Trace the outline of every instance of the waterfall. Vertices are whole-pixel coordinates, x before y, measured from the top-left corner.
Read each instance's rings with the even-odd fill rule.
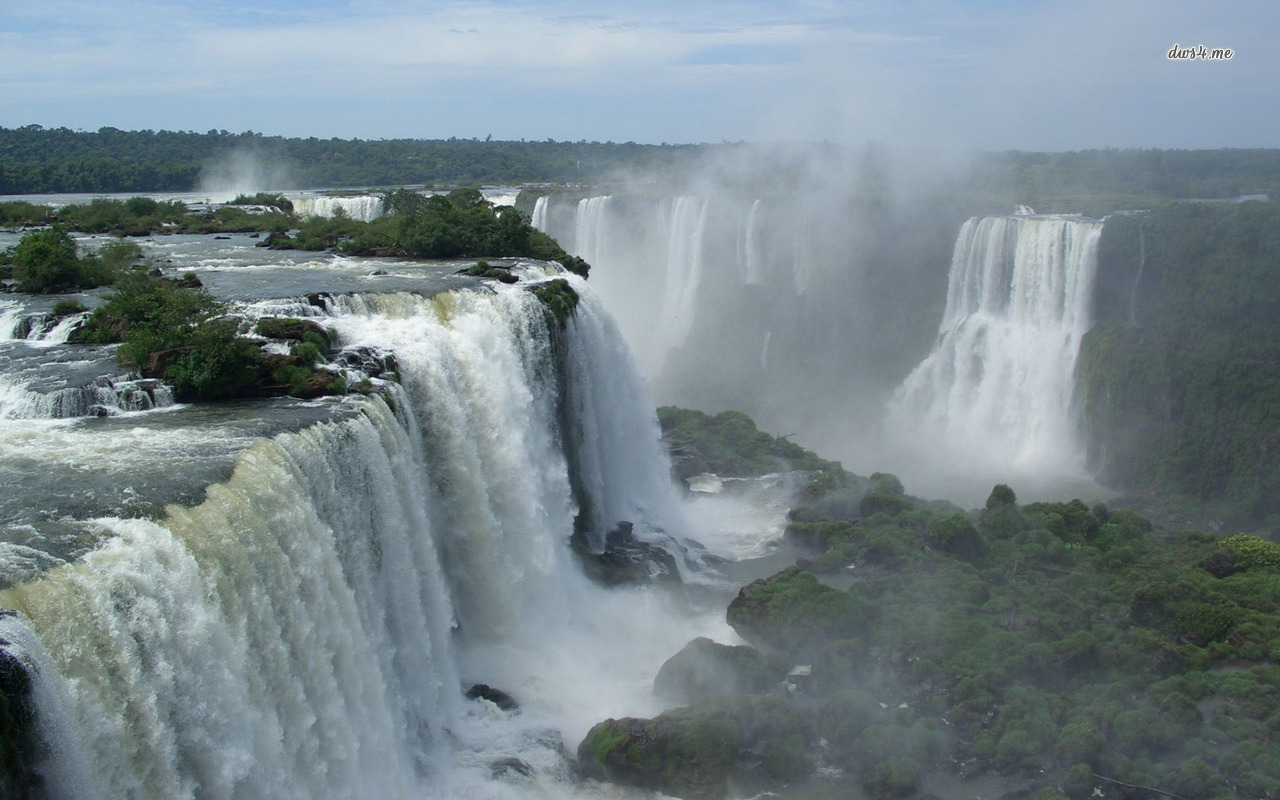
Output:
[[[111,416],[127,412],[146,411],[173,405],[172,388],[156,380],[104,376],[97,379],[93,385],[64,387],[45,392],[37,391],[15,384],[0,375],[0,419],[69,419],[82,417]]]
[[[549,198],[545,195],[541,195],[536,198],[534,208],[531,217],[531,225],[535,228],[541,231],[546,231],[548,222],[547,217],[549,202]]]
[[[39,765],[54,798],[235,798],[532,796],[496,780],[493,762],[517,757],[560,797],[573,779],[561,753],[604,716],[655,712],[647,685],[662,660],[696,633],[652,590],[606,591],[586,580],[568,543],[577,512],[570,454],[598,529],[631,520],[639,537],[680,536],[683,528],[653,412],[614,324],[586,283],[569,275],[581,301],[562,333],[533,294],[519,287],[435,295],[350,295],[331,298],[327,319],[343,345],[394,353],[402,383],[384,385],[385,398],[347,398],[332,419],[256,442],[239,456],[233,475],[193,507],[171,506],[159,520],[107,517],[89,520],[106,542],[86,556],[0,594],[0,607],[20,611],[21,620],[0,617],[1,648],[21,658],[34,680],[41,739],[51,751]],[[513,720],[461,700],[463,682],[482,681],[512,691],[528,708]]]
[[[1083,453],[1077,438],[1071,406],[1079,342],[1091,325],[1093,288],[1101,223],[1070,218],[1016,216],[968,219],[957,236],[950,272],[946,304],[935,347],[900,386],[891,403],[889,420],[923,447],[948,451],[965,470],[990,471],[1006,480],[1015,475],[1055,470],[1076,475],[1083,473]]]
[[[746,284],[753,285],[761,285],[764,281],[764,259],[760,239],[762,234],[760,228],[761,207],[762,199],[756,199],[752,204],[747,220],[743,248],[743,279]]]
[[[575,222],[574,240],[575,254],[592,264],[601,256],[602,244],[606,237],[605,222],[611,196],[598,196],[579,200]],[[544,208],[543,224],[546,224]]]
[[[293,198],[294,210],[301,217],[332,217],[339,211],[352,219],[363,222],[369,222],[381,216],[384,212],[383,199],[378,195],[340,196],[317,195]]]
[[[682,345],[693,324],[697,305],[697,293],[703,277],[704,255],[703,243],[709,204],[706,198],[683,196],[675,199],[671,204],[663,300],[659,316],[665,325],[665,339],[669,349]]]

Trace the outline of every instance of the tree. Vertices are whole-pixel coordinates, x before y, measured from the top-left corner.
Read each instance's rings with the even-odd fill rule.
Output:
[[[31,293],[51,293],[81,288],[81,281],[76,243],[64,229],[55,227],[26,234],[13,249],[11,259],[14,265],[14,275],[22,292]]]

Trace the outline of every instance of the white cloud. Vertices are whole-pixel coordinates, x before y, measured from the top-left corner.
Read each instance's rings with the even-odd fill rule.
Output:
[[[0,124],[115,124],[122,127],[201,127],[196,120],[299,135],[466,135],[501,118],[501,105],[516,107],[523,118],[505,120],[506,136],[664,140],[764,138],[870,138],[882,141],[964,141],[983,146],[1064,147],[1193,141],[1175,122],[1153,117],[1155,109],[1182,100],[1191,107],[1170,109],[1169,114],[1194,113],[1197,103],[1216,115],[1200,134],[1227,144],[1276,128],[1275,111],[1249,99],[1276,95],[1275,19],[1270,0],[1206,6],[1181,0],[1114,2],[913,0],[899,3],[825,0],[612,3],[563,0],[422,3],[405,0],[252,4],[243,0],[188,3],[130,0],[107,4],[67,0],[11,0],[0,26]],[[1163,51],[1194,38],[1238,50],[1230,65],[1164,63]],[[93,120],[107,97],[117,102],[111,122]]]

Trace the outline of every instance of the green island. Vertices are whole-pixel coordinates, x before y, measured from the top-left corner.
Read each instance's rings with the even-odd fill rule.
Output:
[[[930,781],[1000,776],[1011,796],[1047,800],[1099,797],[1280,798],[1280,754],[1273,743],[1280,720],[1280,546],[1253,535],[1161,529],[1133,511],[1069,502],[1019,504],[1012,487],[996,485],[983,508],[968,512],[908,496],[893,475],[858,476],[760,431],[736,411],[714,416],[666,407],[660,415],[668,440],[693,468],[724,465],[760,472],[793,464],[811,472],[790,516],[786,536],[809,554],[781,572],[745,586],[727,609],[728,622],[754,650],[696,641],[665,665],[654,690],[684,705],[650,719],[608,719],[593,727],[576,751],[584,774],[694,799],[771,792],[783,797],[832,796],[894,798],[922,793]]]

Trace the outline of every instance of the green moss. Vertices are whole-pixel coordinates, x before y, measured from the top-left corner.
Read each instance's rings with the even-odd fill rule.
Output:
[[[746,477],[791,470],[824,470],[839,466],[820,458],[784,437],[776,437],[759,430],[748,415],[735,411],[724,411],[712,416],[696,410],[666,406],[658,408],[658,417],[665,441],[673,457],[677,474],[684,478],[710,472],[723,477]]]
[[[560,326],[564,327],[577,306],[579,298],[576,292],[566,279],[555,279],[538,285],[533,290],[534,294],[547,308]]]

